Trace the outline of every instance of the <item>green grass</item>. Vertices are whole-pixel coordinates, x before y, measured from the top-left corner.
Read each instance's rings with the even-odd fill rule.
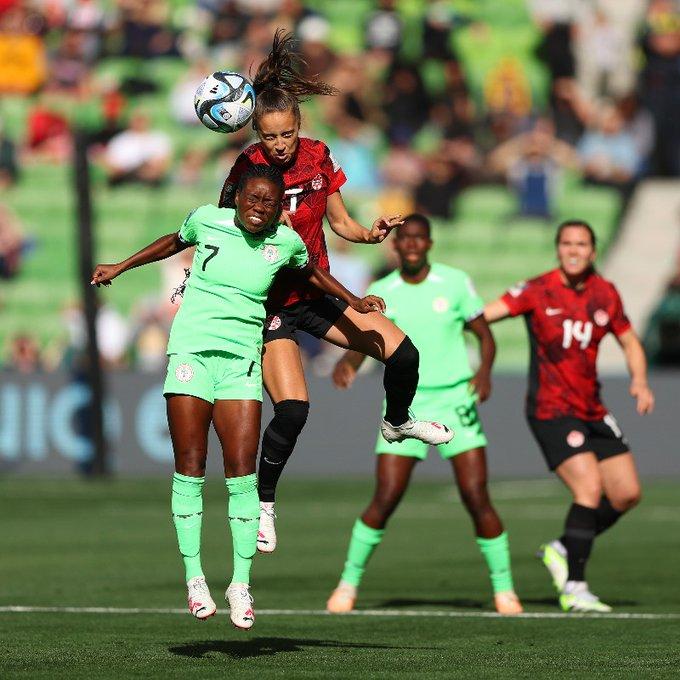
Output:
[[[214,677],[490,677],[670,677],[677,673],[679,620],[441,618],[380,616],[337,617],[260,615],[252,632],[236,632],[223,615],[200,624],[187,615],[141,614],[0,613],[0,676],[9,678]],[[49,606],[184,607],[182,575],[169,514],[169,480],[149,479],[108,483],[7,478],[0,480],[0,514],[3,518],[3,557],[0,563],[0,605]],[[490,610],[490,592],[482,561],[472,538],[469,522],[446,477],[439,482],[416,480],[368,569],[358,605],[364,609],[481,612]],[[332,481],[286,480],[280,492],[279,548],[275,555],[255,558],[253,588],[258,609],[321,609],[338,577],[352,523],[370,495],[370,479]],[[677,482],[647,483],[644,504],[598,541],[588,573],[592,588],[618,612],[680,614],[680,592],[676,586],[680,549],[675,538],[678,528]],[[532,555],[538,543],[557,534],[569,499],[553,480],[491,485],[494,499],[510,533],[516,586],[529,612],[557,612],[553,590],[540,564]],[[211,478],[206,487],[203,554],[205,569],[218,605],[230,566],[230,541],[225,519],[225,490],[219,480]]]

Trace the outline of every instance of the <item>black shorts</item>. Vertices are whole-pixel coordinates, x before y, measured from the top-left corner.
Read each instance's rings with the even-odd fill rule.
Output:
[[[529,426],[541,450],[550,470],[554,470],[567,459],[579,453],[593,451],[599,461],[627,452],[629,445],[612,415],[608,414],[603,420],[587,421],[572,417],[567,417],[545,420],[528,417]]]
[[[279,339],[290,339],[297,342],[296,330],[304,331],[317,338],[323,338],[342,315],[347,308],[349,304],[327,294],[322,297],[312,300],[303,300],[274,312],[269,312],[266,318],[264,326],[264,343]]]

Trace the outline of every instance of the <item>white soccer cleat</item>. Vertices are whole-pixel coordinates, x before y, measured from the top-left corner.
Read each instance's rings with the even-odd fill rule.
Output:
[[[565,585],[564,591],[560,596],[559,600],[562,610],[566,612],[595,613],[607,613],[612,611],[611,607],[601,602],[597,596],[590,592],[586,582],[568,581]]]
[[[549,572],[552,578],[556,590],[561,593],[563,591],[568,578],[568,572],[567,551],[563,544],[558,540],[553,540],[551,542],[541,545],[537,553],[537,555]]]
[[[383,419],[381,425],[381,432],[384,439],[389,443],[401,442],[405,439],[412,438],[417,439],[431,445],[438,445],[447,443],[454,437],[454,432],[445,425],[435,422],[416,420],[411,418],[401,425],[395,426]]]
[[[260,502],[260,514],[257,541],[257,551],[263,553],[271,553],[275,550],[277,542],[275,527],[275,522],[276,516],[274,510],[274,502]]]
[[[231,583],[224,594],[230,608],[230,617],[231,621],[236,628],[247,630],[253,626],[255,621],[255,614],[253,608],[254,600],[250,593],[249,585],[244,583]]]
[[[326,608],[329,613],[337,614],[348,613],[353,610],[357,595],[357,587],[344,581],[340,582],[327,601]]]
[[[204,576],[195,576],[187,582],[188,596],[188,605],[190,613],[196,618],[200,620],[204,620],[216,614],[216,605],[211,596]]]

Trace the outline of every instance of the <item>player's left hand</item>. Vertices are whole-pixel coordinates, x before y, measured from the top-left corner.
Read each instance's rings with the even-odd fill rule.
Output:
[[[389,234],[393,229],[403,223],[403,219],[401,213],[389,216],[382,216],[375,220],[367,237],[367,242],[372,244],[382,242]]]
[[[644,415],[652,413],[655,403],[655,398],[653,392],[646,383],[641,384],[633,382],[630,387],[630,395],[637,400],[636,409],[639,415]]]
[[[386,310],[386,304],[382,298],[374,295],[369,295],[362,298],[357,298],[349,304],[357,312],[364,314],[376,311],[382,313]]]
[[[470,381],[471,391],[476,395],[478,400],[480,403],[486,401],[489,397],[491,393],[491,379],[490,374],[486,371],[479,370]]]

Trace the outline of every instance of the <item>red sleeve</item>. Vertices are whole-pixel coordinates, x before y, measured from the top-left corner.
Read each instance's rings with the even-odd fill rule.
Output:
[[[615,286],[611,286],[613,301],[612,312],[609,325],[610,331],[619,337],[631,328],[631,324],[625,312],[621,298]]]
[[[324,149],[325,151],[322,166],[325,173],[328,176],[329,182],[327,189],[327,197],[338,191],[347,180],[347,179],[342,169],[328,148],[324,144]]]
[[[509,288],[507,292],[500,298],[507,306],[512,317],[533,311],[534,305],[534,297],[531,282],[522,281]]]
[[[220,196],[219,207],[234,207],[234,197],[239,179],[243,172],[248,168],[251,163],[250,158],[243,151],[237,158],[228,175],[224,183]]]

